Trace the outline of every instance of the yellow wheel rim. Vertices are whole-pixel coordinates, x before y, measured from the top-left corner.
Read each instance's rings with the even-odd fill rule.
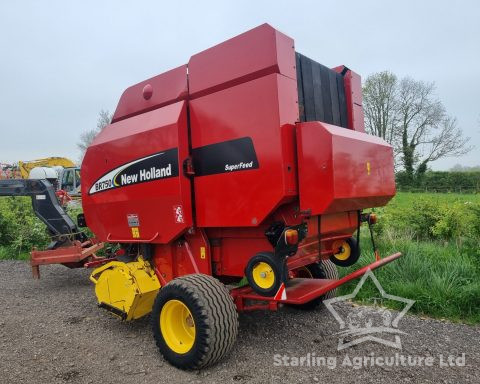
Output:
[[[160,329],[167,346],[176,353],[180,354],[184,354],[191,350],[194,344],[196,332],[194,319],[188,307],[182,302],[178,300],[169,300],[164,305],[160,314]]]
[[[334,250],[339,249],[341,250],[339,252],[334,254],[335,259],[342,261],[346,260],[350,257],[351,253],[351,248],[348,242],[344,241],[337,241],[333,243],[333,247],[332,247]]]
[[[252,276],[254,281],[257,286],[263,289],[269,289],[274,285],[275,281],[275,275],[273,271],[271,266],[267,263],[263,262],[258,262],[254,267],[252,272]]]

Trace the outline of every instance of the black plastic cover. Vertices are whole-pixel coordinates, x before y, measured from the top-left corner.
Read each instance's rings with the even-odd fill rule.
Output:
[[[343,75],[334,71],[299,53],[296,53],[296,63],[298,90],[300,122],[319,121],[343,127],[348,128],[347,111],[344,82]]]

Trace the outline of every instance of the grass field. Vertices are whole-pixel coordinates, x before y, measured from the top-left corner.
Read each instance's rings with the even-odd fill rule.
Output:
[[[420,197],[434,202],[441,203],[445,203],[457,201],[465,202],[480,203],[480,194],[472,194],[450,193],[427,193],[397,192],[396,196],[389,202],[388,207],[406,207],[412,204],[412,202],[416,200]]]
[[[387,293],[416,300],[411,312],[435,317],[474,323],[480,323],[480,254],[478,237],[469,238],[462,234],[462,238],[438,239],[420,239],[413,233],[405,233],[402,222],[397,233],[394,222],[388,216],[397,212],[407,212],[413,209],[419,200],[424,200],[433,206],[444,207],[467,206],[480,203],[480,195],[398,193],[388,206],[377,210],[380,222],[384,217],[389,220],[378,236],[378,245],[381,255],[385,256],[399,251],[403,254],[401,258],[373,272]],[[339,272],[343,275],[360,266],[368,264],[374,260],[373,252],[366,226],[361,236],[362,256],[359,263],[347,269],[343,269]],[[357,300],[366,300],[373,297],[378,298],[380,294],[368,279],[357,296]],[[351,293],[358,282],[354,281],[340,288],[340,294]],[[398,303],[385,301],[384,305],[398,309]],[[473,219],[478,224],[478,217]]]

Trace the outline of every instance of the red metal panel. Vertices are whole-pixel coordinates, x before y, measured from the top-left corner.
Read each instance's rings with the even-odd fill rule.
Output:
[[[204,231],[200,229],[196,229],[195,233],[186,233],[185,237],[167,245],[161,244],[155,246],[153,260],[157,276],[163,286],[174,278],[179,276],[196,273],[200,273],[212,275],[212,266],[210,254],[210,246]]]
[[[191,198],[191,182],[183,173],[182,166],[185,159],[189,156],[188,145],[186,103],[183,101],[117,122],[106,127],[96,138],[87,151],[82,166],[82,194],[84,211],[87,223],[100,240],[115,242],[142,242],[165,243],[171,241],[192,225]],[[107,189],[91,193],[101,178],[124,165],[153,154],[164,154],[169,150],[175,154],[175,148],[178,148],[178,158],[171,161],[178,164],[178,176],[151,180],[119,186],[113,185]],[[181,218],[178,215],[177,207],[181,207]],[[138,227],[138,233],[134,233],[132,227]],[[170,170],[175,174],[173,165]],[[129,216],[134,218],[129,223]]]
[[[381,139],[377,137],[319,122],[297,123],[297,143],[300,201],[300,207],[302,211],[309,210],[311,215],[315,215],[334,212],[342,212],[384,205],[395,195],[395,184],[393,168],[393,152],[391,146]]]
[[[348,108],[349,123],[353,130],[360,132],[365,132],[364,120],[363,103],[361,80],[360,76],[354,72],[350,70],[348,70],[344,77],[346,90],[347,110]]]
[[[163,287],[163,285],[178,276],[178,269],[177,265],[179,261],[176,255],[176,248],[179,246],[174,242],[168,244],[156,245],[154,249],[154,255],[153,259],[155,267],[155,272],[161,283]]]
[[[189,72],[189,89],[190,97],[193,98],[220,90],[244,82],[273,73],[278,73],[296,80],[294,43],[292,39],[276,30],[266,23],[262,25],[206,50],[192,56],[188,64]]]
[[[354,72],[342,65],[332,69],[341,74],[345,70],[344,79],[345,93],[347,106],[348,124],[349,128],[359,132],[365,132],[364,122],[363,101],[361,78],[358,74]]]
[[[287,124],[293,124],[298,116],[296,81],[280,75],[273,74],[190,101],[190,116],[192,147],[196,148],[212,144],[245,137],[251,138],[259,164],[259,168],[233,172],[226,172],[204,176],[198,176],[194,178],[197,226],[205,227],[258,226],[278,204],[288,198],[296,196],[295,167],[293,162],[294,146],[293,135],[285,130],[285,142],[282,142],[281,127]]]
[[[271,245],[263,235],[263,238],[225,238],[221,240],[221,254],[222,256],[220,266],[220,275],[241,277],[245,275],[245,268],[250,258],[259,252],[264,251],[268,251],[272,249]]]
[[[268,224],[253,228],[220,228],[208,229],[206,232],[211,241],[213,252],[219,253],[214,257],[216,275],[221,275],[241,277],[244,276],[244,270],[250,258],[259,252],[264,251],[272,251],[272,246],[268,241],[265,235],[265,231],[268,227]]]
[[[188,96],[187,73],[187,66],[184,65],[141,82],[128,88],[123,92],[113,117],[112,122],[116,122],[120,120],[176,102],[184,99]]]

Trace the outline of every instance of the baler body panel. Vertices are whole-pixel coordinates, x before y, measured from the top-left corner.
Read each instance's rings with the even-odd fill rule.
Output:
[[[391,146],[380,138],[351,130],[319,122],[297,123],[297,143],[300,209],[312,215],[317,215],[336,212],[343,212],[384,205],[395,195],[395,184],[393,168],[393,151]]]
[[[194,184],[196,224],[200,227],[242,227],[257,226],[283,202],[293,199],[297,194],[294,133],[294,124],[299,119],[294,44],[292,39],[265,24],[195,55],[189,60],[189,105],[192,154],[195,173]]]
[[[191,181],[183,174],[183,162],[189,156],[187,122],[186,102],[182,101],[171,105],[116,122],[106,127],[96,138],[86,153],[82,167],[82,183],[87,187],[82,190],[84,214],[88,225],[100,240],[113,242],[139,242],[168,243],[178,236],[193,224],[191,202]]]
[[[349,123],[351,128],[352,129],[358,132],[365,132],[365,127],[363,106],[363,102],[361,78],[358,74],[350,70],[347,70],[344,76],[344,81],[346,93],[346,99]]]
[[[190,101],[190,119],[193,161],[195,170],[194,186],[197,225],[201,227],[230,227],[257,226],[283,201],[296,196],[296,169],[294,159],[294,142],[292,137],[294,124],[298,116],[298,109],[295,98],[296,92],[296,84],[294,80],[278,74],[272,74],[232,87]]]
[[[245,82],[274,73],[279,73],[296,81],[294,42],[291,38],[276,30],[266,23],[251,30],[192,56],[188,64],[189,74],[189,92],[190,98],[194,98],[239,84]]]
[[[126,89],[121,96],[115,112],[111,122],[116,122],[123,119],[186,99],[188,95],[187,66],[183,65],[134,85]],[[150,88],[151,94],[149,95],[144,91],[146,86]]]

